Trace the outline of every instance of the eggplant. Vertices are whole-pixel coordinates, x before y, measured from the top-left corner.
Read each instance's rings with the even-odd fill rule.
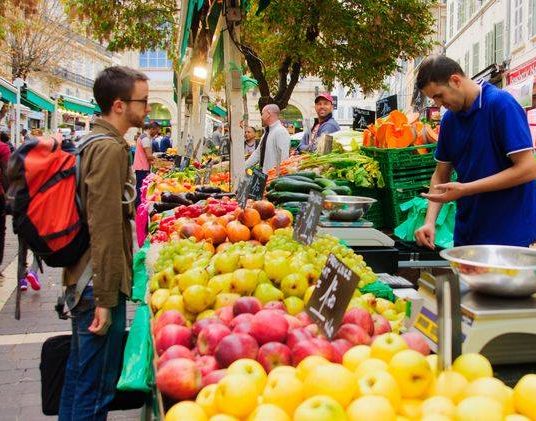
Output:
[[[206,193],[221,193],[222,191],[219,187],[209,186],[198,186],[196,189],[197,192]]]
[[[182,205],[178,203],[176,203],[156,202],[154,203],[153,204],[153,209],[158,213],[173,209]]]
[[[187,197],[187,195],[183,193],[179,194],[169,193],[170,192],[166,192],[161,195],[161,201],[167,203],[173,203],[183,205],[191,205],[192,203]]]

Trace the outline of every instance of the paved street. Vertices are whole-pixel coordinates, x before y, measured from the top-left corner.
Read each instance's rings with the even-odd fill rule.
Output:
[[[70,323],[59,319],[55,313],[53,308],[60,290],[60,269],[47,268],[42,276],[42,291],[29,290],[23,293],[21,305],[21,319],[17,321],[14,317],[17,256],[17,241],[12,232],[10,222],[8,222],[5,257],[0,269],[4,276],[0,280],[0,421],[30,421],[51,420],[56,418],[44,416],[41,410],[41,389],[39,365],[42,342],[49,337],[70,332]],[[133,411],[115,411],[110,413],[109,420],[139,420],[141,410]],[[132,316],[132,307],[128,314],[130,323]]]

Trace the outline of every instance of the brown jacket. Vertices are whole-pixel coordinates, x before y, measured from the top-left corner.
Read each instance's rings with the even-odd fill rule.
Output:
[[[132,278],[132,232],[130,220],[133,208],[132,204],[128,205],[122,203],[126,183],[132,183],[128,152],[129,147],[126,141],[112,125],[102,119],[96,119],[92,133],[110,135],[109,139],[97,140],[86,148],[82,153],[80,193],[87,217],[90,237],[90,247],[76,265],[64,269],[63,282],[65,286],[75,285],[90,259],[93,271],[92,279],[96,306],[110,308],[116,305],[120,291],[130,297]]]

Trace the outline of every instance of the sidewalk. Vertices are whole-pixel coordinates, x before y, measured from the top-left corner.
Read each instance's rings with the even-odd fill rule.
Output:
[[[7,222],[6,247],[4,261],[0,266],[0,271],[4,274],[4,278],[0,278],[0,397],[0,421],[31,421],[52,420],[57,418],[44,416],[41,411],[41,388],[39,367],[41,347],[43,342],[50,337],[70,332],[70,322],[59,319],[54,311],[54,306],[60,292],[61,280],[61,269],[47,268],[41,276],[42,288],[39,292],[30,289],[22,294],[21,307],[21,319],[17,321],[14,317],[17,278],[16,278],[18,242],[12,231],[10,221]],[[139,420],[141,410],[115,411],[109,414],[108,420]],[[133,313],[133,306],[129,306],[127,313],[127,325],[131,324]]]

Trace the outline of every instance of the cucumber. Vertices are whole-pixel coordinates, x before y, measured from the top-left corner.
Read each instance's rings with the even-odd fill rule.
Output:
[[[306,182],[313,182],[313,181],[311,178],[306,177],[293,174],[289,174],[291,175],[286,175],[279,178],[280,179],[285,179],[287,178],[299,181]],[[314,181],[316,183],[316,178]]]
[[[275,201],[280,195],[282,193],[274,190],[267,192],[266,196],[269,201]]]
[[[286,202],[305,202],[309,199],[309,194],[294,192],[279,192],[279,193],[275,199],[274,197],[274,201],[277,205],[282,204]]]
[[[288,202],[284,202],[280,205],[283,206],[285,208],[301,208],[301,204],[304,202],[294,201],[290,201]]]
[[[289,178],[282,178],[279,182],[275,184],[274,189],[277,191],[293,192],[302,193],[308,193],[312,190],[321,191],[322,189],[320,186],[312,182],[305,182],[296,180]]]
[[[295,173],[292,175],[299,176],[300,176],[308,178],[312,180],[316,178],[317,176],[317,174],[315,172],[311,171],[302,171]]]
[[[322,192],[323,195],[326,196],[332,195],[336,195],[338,194],[334,191],[330,189],[324,189]]]
[[[352,195],[352,191],[350,187],[346,186],[335,186],[330,189],[334,191],[339,195]]]
[[[351,185],[351,184],[348,180],[342,179],[338,179],[333,181],[339,186],[345,186],[350,187]]]
[[[320,177],[314,180],[314,182],[323,188],[330,188],[337,185],[333,180]]]

